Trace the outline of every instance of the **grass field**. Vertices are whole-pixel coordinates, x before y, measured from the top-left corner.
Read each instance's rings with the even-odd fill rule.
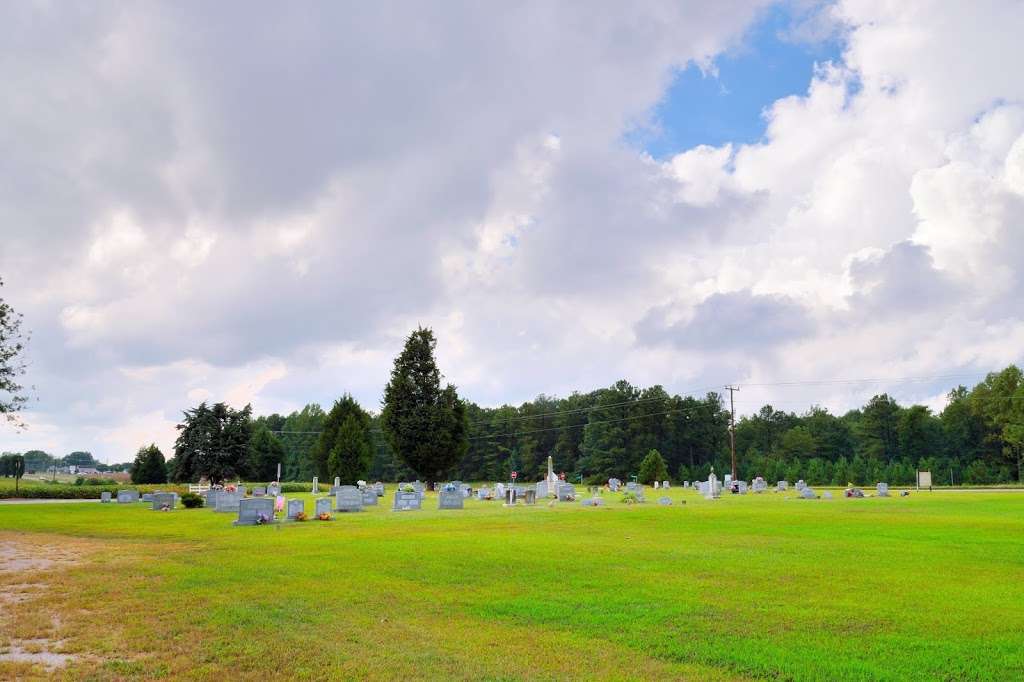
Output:
[[[467,501],[464,511],[436,511],[436,498],[428,496],[422,512],[391,513],[390,489],[381,506],[334,521],[235,528],[231,516],[204,509],[158,513],[139,505],[62,504],[0,505],[0,596],[0,652],[68,654],[65,667],[49,670],[31,662],[0,661],[0,678],[177,679],[443,679],[1023,679],[1024,668],[1024,493],[915,493],[907,498],[805,501],[773,493],[706,501],[690,491],[671,490],[671,508],[650,502],[630,508],[609,497],[605,508],[583,508],[578,504],[506,509],[496,502]]]

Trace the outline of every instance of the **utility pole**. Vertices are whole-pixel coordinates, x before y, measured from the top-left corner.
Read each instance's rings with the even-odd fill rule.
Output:
[[[737,481],[736,465],[735,440],[734,434],[735,424],[734,392],[739,390],[739,387],[729,386],[725,386],[726,390],[730,392],[730,414],[731,412],[729,432],[730,438],[731,462],[731,481]]]

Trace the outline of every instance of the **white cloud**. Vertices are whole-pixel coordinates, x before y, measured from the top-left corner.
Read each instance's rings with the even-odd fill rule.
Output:
[[[813,13],[794,36],[844,35],[844,58],[807,74],[808,91],[769,105],[763,142],[688,149],[662,163],[624,145],[623,133],[647,119],[678,68],[692,61],[712,70],[714,56],[738,42],[762,2],[557,4],[405,5],[402,23],[386,5],[320,6],[312,22],[284,4],[238,11],[217,5],[135,5],[66,13],[13,4],[0,11],[6,50],[0,73],[12,94],[0,116],[0,217],[5,294],[34,329],[32,380],[40,389],[29,436],[0,436],[0,447],[91,447],[118,461],[151,439],[167,448],[168,426],[198,400],[252,401],[258,411],[295,409],[310,399],[327,404],[347,390],[374,408],[403,337],[418,323],[437,329],[442,369],[467,397],[489,404],[603,385],[623,376],[682,390],[732,381],[926,374],[988,369],[1019,359],[1024,262],[1024,83],[1009,65],[1021,61],[1022,5],[847,0]],[[790,396],[791,401],[846,407],[865,396],[846,387]],[[772,399],[771,389],[750,389],[742,400]],[[921,387],[921,400],[940,395],[940,387]]]

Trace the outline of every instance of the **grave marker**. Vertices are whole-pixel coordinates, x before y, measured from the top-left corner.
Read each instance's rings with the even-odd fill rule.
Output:
[[[232,524],[236,526],[269,524],[275,522],[274,515],[274,499],[267,497],[253,497],[239,500],[238,517]]]
[[[394,493],[393,511],[405,511],[420,510],[422,507],[422,499],[419,493],[415,491],[409,492],[405,492],[400,489]]]
[[[315,517],[319,518],[320,516],[326,514],[330,516],[332,504],[332,498],[328,497],[323,497],[315,499]]]
[[[358,512],[362,511],[363,503],[362,492],[355,486],[340,486],[337,491],[336,496],[335,511],[344,512]]]
[[[174,493],[161,492],[152,494],[152,510],[159,511],[165,509],[172,510],[175,508],[177,500],[177,495]]]
[[[239,506],[242,499],[245,499],[241,493],[222,490],[216,497],[214,511],[224,513],[237,513],[239,510]]]
[[[438,495],[438,510],[452,510],[464,508],[464,498],[461,490],[449,484],[442,489]]]
[[[139,494],[137,490],[126,489],[126,490],[118,490],[116,500],[118,504],[125,504],[134,503],[139,501]]]
[[[112,497],[110,491],[102,491],[100,499],[101,503],[110,503]]]
[[[301,499],[289,499],[287,502],[287,513],[286,518],[289,520],[295,520],[298,514],[305,512],[305,502]]]

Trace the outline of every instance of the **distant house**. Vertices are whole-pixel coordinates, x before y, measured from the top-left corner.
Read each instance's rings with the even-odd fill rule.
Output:
[[[98,476],[101,472],[94,468],[84,467],[77,467],[76,473],[81,476]]]

